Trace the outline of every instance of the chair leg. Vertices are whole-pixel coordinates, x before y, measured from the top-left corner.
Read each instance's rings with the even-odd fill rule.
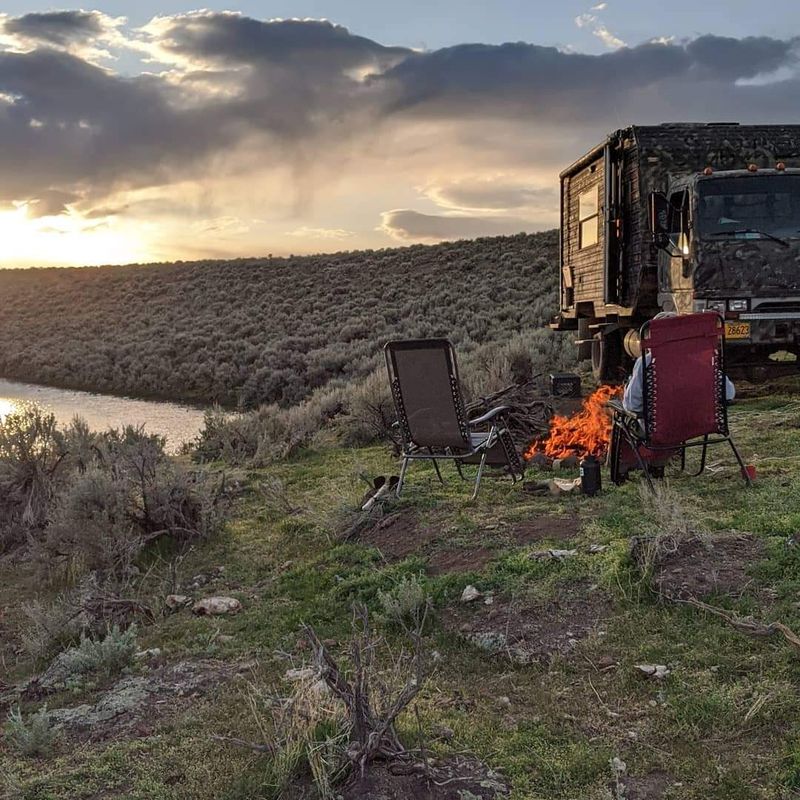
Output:
[[[481,459],[478,469],[476,478],[474,491],[471,498],[473,501],[477,498],[480,486],[482,475],[486,460],[487,456],[487,450],[484,450]]]
[[[444,484],[444,482],[437,460],[434,458],[432,458],[433,464],[440,483]],[[432,448],[428,448],[428,452],[433,456]]]
[[[691,477],[696,477],[704,472],[707,456],[708,439],[708,435],[704,435],[704,441],[703,446],[701,454],[701,459],[700,466],[697,472],[691,473]],[[684,463],[685,461],[685,454],[684,456]],[[684,455],[685,453],[685,447],[684,449]]]
[[[454,463],[458,472],[459,475],[462,480],[466,480],[465,476],[463,472],[462,466],[459,460],[455,459],[454,458]]]
[[[728,436],[727,440],[733,452],[740,467],[740,471],[748,486],[751,486],[753,482],[745,467],[743,460],[739,452],[732,439]]]
[[[404,457],[400,472],[399,478],[396,489],[396,495],[399,499],[403,487],[406,474],[410,462],[410,458]]]

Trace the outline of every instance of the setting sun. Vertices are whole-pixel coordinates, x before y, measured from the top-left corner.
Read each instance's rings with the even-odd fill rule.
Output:
[[[87,220],[74,213],[31,218],[27,204],[23,203],[10,210],[0,212],[0,235],[4,244],[3,252],[0,256],[0,267],[52,266],[118,264],[150,260],[148,249],[139,235],[123,223],[112,217],[99,220]]]

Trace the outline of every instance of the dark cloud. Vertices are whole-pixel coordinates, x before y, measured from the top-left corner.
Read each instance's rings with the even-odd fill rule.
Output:
[[[19,17],[7,19],[2,26],[2,32],[28,40],[60,46],[66,46],[75,41],[84,41],[89,38],[102,35],[106,30],[105,17],[100,12],[70,11],[55,11],[42,13],[29,13]]]
[[[291,64],[302,71],[333,70],[338,71],[372,65],[378,69],[409,55],[412,51],[406,48],[386,47],[366,38],[350,33],[347,28],[322,20],[285,20],[261,21],[235,13],[195,12],[170,18],[158,19],[145,29],[150,35],[150,41],[164,53],[190,61],[242,65],[268,64],[281,66]]]
[[[605,118],[631,105],[629,101],[637,92],[656,91],[659,85],[677,82],[685,83],[684,109],[706,110],[707,96],[698,91],[698,82],[716,81],[731,85],[738,80],[774,70],[783,65],[796,62],[797,39],[782,41],[764,37],[739,40],[705,35],[686,44],[651,42],[599,55],[585,55],[524,43],[497,46],[468,44],[413,55],[373,80],[390,85],[395,93],[393,109],[397,112],[413,110],[426,115],[482,115],[496,113],[550,120]]]
[[[394,238],[404,240],[429,240],[433,241],[452,240],[485,236],[505,235],[542,229],[529,220],[510,217],[448,216],[426,214],[408,209],[399,209],[383,212],[381,228]]]

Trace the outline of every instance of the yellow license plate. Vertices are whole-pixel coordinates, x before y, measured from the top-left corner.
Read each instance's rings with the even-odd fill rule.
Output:
[[[750,339],[750,322],[727,321],[725,324],[725,335],[727,339]]]

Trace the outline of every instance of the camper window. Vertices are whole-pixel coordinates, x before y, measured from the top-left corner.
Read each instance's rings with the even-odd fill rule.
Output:
[[[597,244],[599,239],[599,184],[579,195],[579,248],[583,249]]]

